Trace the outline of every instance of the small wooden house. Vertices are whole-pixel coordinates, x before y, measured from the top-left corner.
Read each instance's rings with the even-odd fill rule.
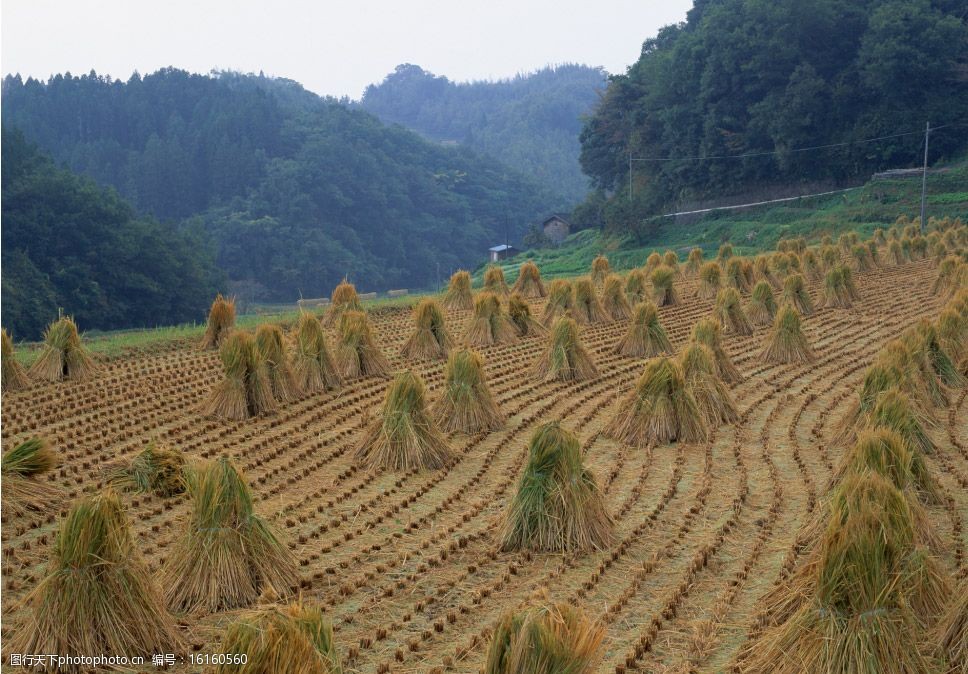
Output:
[[[501,244],[491,247],[489,250],[489,258],[490,262],[497,262],[513,256],[517,252],[514,247],[506,244]]]
[[[542,228],[545,236],[555,246],[560,245],[565,238],[570,234],[571,226],[562,216],[555,214],[542,221]]]

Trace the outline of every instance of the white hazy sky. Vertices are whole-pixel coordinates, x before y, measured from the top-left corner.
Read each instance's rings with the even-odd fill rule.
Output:
[[[91,70],[125,80],[135,69],[144,74],[169,65],[204,74],[214,68],[258,72],[294,79],[318,94],[358,98],[367,84],[379,81],[398,64],[408,62],[458,81],[501,78],[557,63],[574,62],[603,67],[611,73],[621,73],[638,58],[641,43],[664,25],[684,20],[692,0],[348,0],[343,2],[278,0],[3,0],[0,9],[0,66],[4,72],[45,79],[56,73],[84,74]]]

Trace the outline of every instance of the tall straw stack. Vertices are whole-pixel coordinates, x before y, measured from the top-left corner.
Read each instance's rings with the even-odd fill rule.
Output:
[[[388,377],[391,372],[390,364],[378,346],[374,337],[372,328],[365,313],[361,311],[345,311],[339,320],[339,338],[334,350],[334,361],[342,377],[346,380],[369,376]]]
[[[469,273],[463,270],[459,270],[451,276],[447,290],[444,295],[442,303],[445,308],[451,310],[468,310],[473,308],[473,296],[471,288],[471,278]]]
[[[556,421],[539,426],[532,436],[528,448],[528,462],[510,506],[505,515],[500,536],[503,550],[529,549],[554,552],[575,552],[607,548],[613,538],[613,522],[605,507],[604,499],[594,477],[583,465],[580,443],[575,435],[562,428]]]
[[[538,266],[532,261],[528,260],[521,265],[518,277],[511,292],[520,294],[524,299],[535,299],[545,297],[547,293],[541,278]]]
[[[783,283],[783,290],[780,299],[780,304],[790,304],[802,315],[807,315],[812,314],[814,309],[811,297],[807,289],[805,280],[803,276],[799,274],[794,274],[787,277]]]
[[[600,254],[593,260],[591,268],[591,280],[596,284],[602,284],[611,272],[611,268],[608,260],[605,256]]]
[[[733,423],[739,416],[729,390],[718,375],[713,353],[705,346],[692,341],[682,352],[678,358],[687,390],[695,400],[704,425],[710,429],[718,427],[721,423]]]
[[[703,264],[703,260],[704,258],[702,248],[695,247],[690,250],[685,267],[685,271],[686,275],[692,277],[697,275]]]
[[[579,381],[596,378],[598,374],[597,368],[580,341],[578,324],[568,316],[557,319],[551,330],[546,348],[538,357],[531,369],[531,375],[542,381]]]
[[[713,311],[713,315],[723,327],[723,331],[728,334],[749,335],[753,334],[753,328],[742,306],[739,293],[734,287],[721,288],[717,296]]]
[[[436,301],[430,298],[425,298],[415,307],[413,316],[414,322],[414,331],[408,338],[401,349],[400,355],[407,360],[428,360],[433,361],[446,359],[455,342],[446,327],[444,315],[442,308]]]
[[[602,306],[614,321],[623,321],[628,319],[631,315],[631,307],[626,297],[622,281],[617,275],[612,274],[607,277],[604,283],[602,291]]]
[[[24,601],[27,613],[8,645],[12,653],[38,654],[144,657],[149,659],[152,654],[179,652],[184,646],[149,570],[133,542],[129,524],[117,495],[110,489],[96,496],[83,498],[74,505],[62,521],[50,550],[45,578],[37,584]],[[77,664],[51,668],[63,672],[80,672],[88,669]]]
[[[464,336],[464,341],[467,345],[482,347],[498,344],[509,344],[517,342],[519,338],[517,329],[505,312],[497,296],[489,292],[482,292],[477,295],[474,304],[474,315]]]
[[[626,296],[630,304],[634,305],[646,299],[649,293],[650,285],[645,273],[639,269],[634,269],[627,274],[625,285],[625,290]]]
[[[646,300],[635,308],[628,330],[615,346],[614,352],[624,356],[638,358],[648,358],[672,352],[672,346],[659,319],[657,309],[651,301]]]
[[[773,292],[772,286],[765,280],[761,280],[754,287],[749,300],[747,313],[748,317],[754,324],[761,325],[768,325],[772,323],[777,311],[777,307]]]
[[[300,397],[301,392],[287,357],[284,337],[280,326],[269,324],[263,324],[258,327],[255,337],[257,347],[266,365],[269,380],[275,400],[281,402],[290,402]]]
[[[342,384],[342,380],[330,356],[321,324],[314,316],[306,312],[301,312],[296,327],[295,348],[292,365],[297,384],[304,393],[312,393],[338,389]]]
[[[187,490],[190,497],[190,513],[163,569],[162,578],[167,602],[176,611],[216,611],[251,605],[265,590],[278,598],[291,594],[299,580],[294,556],[264,521],[255,514],[249,486],[226,456],[186,471]]]
[[[620,405],[618,410],[602,432],[605,436],[634,446],[645,447],[674,441],[687,442],[702,442],[708,437],[708,431],[695,400],[686,386],[683,374],[677,363],[667,357],[659,357],[648,362],[639,380]]]
[[[331,294],[331,302],[326,312],[323,320],[323,324],[328,327],[336,326],[344,313],[348,311],[363,311],[363,308],[354,285],[344,278],[334,289]]]
[[[224,370],[224,377],[213,389],[208,399],[201,409],[205,416],[239,421],[276,410],[276,403],[268,370],[264,359],[251,335],[240,331],[235,331],[221,344],[220,355]]]
[[[51,449],[46,439],[39,437],[31,437],[17,444],[3,454],[0,469],[2,476],[2,488],[0,492],[3,513],[15,516],[22,516],[28,511],[43,513],[49,513],[55,510],[63,500],[65,496],[61,489],[40,478],[58,465],[58,457]]]
[[[510,297],[508,303],[508,316],[517,329],[520,337],[539,336],[547,334],[547,329],[543,326],[532,317],[530,307],[521,295],[515,292]]]
[[[653,288],[653,300],[658,307],[678,305],[678,296],[674,287],[675,272],[668,266],[662,265],[654,270],[650,276],[650,280]]]
[[[815,361],[815,355],[802,331],[800,317],[796,310],[790,304],[784,304],[777,313],[774,321],[772,330],[766,338],[761,357],[766,362],[790,364],[791,363],[805,363]]]
[[[541,322],[546,326],[550,327],[558,318],[565,316],[570,316],[574,306],[574,291],[572,286],[569,282],[562,279],[556,279],[549,284],[548,293],[548,299],[543,314]]]
[[[355,454],[357,459],[370,467],[401,471],[405,471],[442,468],[451,460],[453,455],[445,439],[431,417],[426,404],[426,388],[419,376],[409,370],[396,375],[389,385],[379,417],[372,422],[356,446]]]
[[[473,433],[493,431],[502,427],[506,420],[496,403],[486,382],[483,360],[475,351],[463,349],[451,353],[444,372],[445,380],[442,393],[431,409],[431,414],[438,425],[444,432],[456,432]]]
[[[202,347],[212,349],[218,348],[226,337],[231,333],[234,328],[236,316],[235,302],[234,298],[226,298],[218,293],[210,308],[205,333],[202,340]]]
[[[715,262],[708,262],[703,264],[699,272],[699,283],[696,293],[697,297],[708,300],[714,299],[721,288],[721,281],[722,271],[719,265]]]
[[[17,360],[12,339],[6,329],[1,329],[0,334],[0,371],[2,371],[2,381],[0,381],[0,389],[4,392],[12,392],[25,389],[31,383],[23,367]]]
[[[63,317],[51,324],[45,332],[43,345],[40,354],[29,370],[29,376],[45,381],[54,382],[65,380],[83,381],[91,377],[97,372],[96,365],[81,340],[75,323],[71,317]]]
[[[606,310],[598,296],[594,285],[590,279],[582,278],[574,281],[574,306],[572,310],[572,315],[578,323],[590,325],[610,323],[613,319]]]
[[[500,297],[506,296],[510,294],[509,288],[505,278],[504,272],[502,267],[495,265],[491,265],[485,271],[483,283],[483,291],[492,293]]]
[[[721,337],[721,327],[717,320],[705,318],[698,320],[693,329],[692,337],[693,341],[707,347],[713,356],[717,374],[726,384],[735,384],[743,381],[743,377],[735,366],[722,346]]]

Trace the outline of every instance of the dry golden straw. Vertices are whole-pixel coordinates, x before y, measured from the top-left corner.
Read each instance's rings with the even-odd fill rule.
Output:
[[[549,344],[532,366],[531,374],[542,381],[581,381],[598,377],[598,371],[594,363],[580,341],[578,325],[571,317],[561,317],[555,323],[548,338]]]
[[[220,354],[224,369],[224,377],[214,388],[202,409],[205,416],[233,420],[242,420],[275,410],[276,406],[268,370],[265,361],[254,340],[249,334],[239,331],[235,331],[221,343]]]
[[[467,345],[482,347],[500,344],[511,344],[517,342],[519,338],[517,329],[505,312],[497,296],[489,292],[482,292],[477,295],[474,304],[474,314],[464,336],[464,341]]]
[[[202,342],[202,347],[211,349],[218,348],[222,342],[234,329],[236,314],[234,298],[226,298],[218,293],[211,306],[208,318],[206,330]]]
[[[451,460],[453,455],[444,437],[434,422],[427,408],[425,385],[418,375],[408,370],[396,375],[389,385],[379,417],[372,422],[356,446],[355,454],[358,460],[369,466],[400,471],[405,471],[441,468]]]
[[[718,427],[721,423],[733,423],[739,416],[729,390],[717,374],[714,356],[707,347],[692,341],[682,352],[678,358],[687,390],[694,398],[705,425],[710,429]]]
[[[533,261],[528,260],[521,265],[518,277],[513,287],[512,292],[520,294],[524,299],[534,299],[541,298],[546,296],[546,291],[541,278],[539,269]]]
[[[503,270],[500,266],[492,265],[487,268],[484,275],[484,280],[483,291],[493,293],[499,296],[506,296],[510,293],[504,274]]]
[[[501,545],[504,550],[529,549],[556,552],[573,552],[607,548],[613,537],[613,523],[605,507],[604,500],[594,477],[583,465],[580,443],[575,435],[562,428],[556,421],[540,426],[531,437],[528,449],[528,463],[502,525]]]
[[[304,393],[311,393],[338,389],[342,384],[342,380],[330,356],[321,324],[313,315],[307,312],[301,312],[296,325],[295,347],[292,365],[297,384]]]
[[[622,281],[618,276],[612,274],[607,277],[604,283],[602,291],[602,306],[614,321],[624,321],[631,317],[631,307],[626,297]]]
[[[86,380],[95,374],[97,369],[90,355],[82,343],[75,323],[71,317],[63,317],[50,325],[45,332],[44,343],[40,354],[28,372],[31,377],[51,382],[66,380]]]
[[[800,316],[790,304],[784,304],[777,314],[771,331],[767,337],[760,357],[768,362],[779,363],[805,363],[814,361],[815,356],[801,328]]]
[[[257,347],[265,363],[272,390],[273,396],[277,402],[291,402],[300,397],[301,391],[294,375],[287,356],[283,332],[279,326],[272,324],[262,324],[257,329],[255,338]]]
[[[746,315],[741,303],[739,292],[734,288],[728,287],[720,290],[717,296],[713,314],[723,327],[723,331],[728,334],[736,334],[745,336],[753,334],[753,327]]]
[[[615,346],[614,351],[621,355],[637,358],[648,358],[672,352],[672,346],[659,320],[657,308],[651,301],[646,300],[635,308],[628,330]]]
[[[473,351],[464,349],[455,351],[450,355],[445,370],[445,382],[440,396],[432,406],[431,413],[435,421],[444,432],[476,433],[497,430],[504,425],[505,419],[491,393],[486,381],[483,361],[480,355]]]
[[[666,357],[660,357],[649,361],[636,385],[629,393],[603,432],[605,436],[638,447],[645,447],[674,441],[687,442],[701,442],[707,438],[708,432],[695,399],[687,388],[682,371],[674,361]]]
[[[186,471],[186,485],[191,500],[190,513],[163,569],[163,585],[168,604],[176,611],[216,611],[250,605],[264,590],[277,597],[289,596],[298,583],[295,558],[289,549],[254,511],[250,490],[243,477],[225,456]]]
[[[336,326],[345,311],[363,311],[355,286],[344,278],[334,289],[331,295],[331,302],[325,314],[323,322],[325,326],[329,327]]]
[[[555,279],[549,285],[548,294],[548,298],[541,321],[544,325],[549,327],[559,318],[563,316],[570,316],[574,306],[574,292],[572,286],[569,282],[562,279]]]
[[[2,499],[2,509],[5,514],[20,517],[31,511],[41,513],[48,513],[54,511],[64,499],[65,495],[61,489],[40,477],[57,467],[58,459],[44,438],[38,437],[31,437],[19,443],[3,454],[0,469],[2,476],[2,488],[0,492]]]
[[[713,319],[704,318],[699,320],[693,328],[692,340],[707,347],[713,356],[717,374],[726,384],[735,384],[743,381],[743,377],[734,365],[722,345],[721,340],[721,328],[719,322]]]
[[[534,319],[531,314],[530,307],[522,296],[515,292],[510,296],[508,304],[508,314],[510,319],[517,329],[520,337],[541,336],[547,334],[547,329]]]
[[[587,278],[576,279],[573,285],[574,289],[574,305],[571,313],[578,323],[588,325],[611,323],[612,318],[603,305],[596,292],[595,287],[591,280]]]
[[[2,372],[2,381],[0,381],[0,388],[4,392],[12,392],[24,389],[31,384],[23,367],[16,359],[13,342],[7,330],[3,328],[0,332],[0,368]]]
[[[446,328],[444,314],[439,304],[433,299],[425,298],[414,308],[414,330],[401,349],[401,357],[410,360],[445,360],[454,344],[453,339]]]
[[[372,328],[365,313],[360,311],[345,311],[339,320],[339,339],[334,350],[334,361],[343,379],[352,379],[371,376],[388,377],[392,371],[390,365],[374,339]]]
[[[472,308],[474,302],[471,287],[471,278],[469,273],[463,270],[459,270],[451,276],[447,290],[444,295],[442,303],[444,307],[449,310],[468,310]]]

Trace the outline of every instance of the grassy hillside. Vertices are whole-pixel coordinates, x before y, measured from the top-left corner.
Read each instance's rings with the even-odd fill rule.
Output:
[[[596,230],[584,230],[571,235],[559,248],[528,251],[502,264],[510,281],[516,278],[518,266],[530,258],[540,267],[543,276],[568,276],[587,272],[595,256],[604,252],[614,269],[627,269],[643,264],[649,253],[656,250],[674,249],[684,258],[690,247],[699,246],[708,254],[715,252],[723,242],[730,241],[737,253],[748,254],[774,248],[778,240],[802,235],[813,243],[826,233],[835,237],[844,231],[853,230],[867,236],[876,228],[892,225],[899,215],[917,216],[920,208],[920,178],[871,181],[861,188],[847,193],[737,211],[724,211],[703,216],[690,216],[677,222],[669,217],[655,239],[644,245],[635,243],[629,238],[605,236]],[[968,163],[962,163],[928,175],[928,217],[960,218],[968,222]],[[478,280],[483,270],[479,269],[475,275]]]

